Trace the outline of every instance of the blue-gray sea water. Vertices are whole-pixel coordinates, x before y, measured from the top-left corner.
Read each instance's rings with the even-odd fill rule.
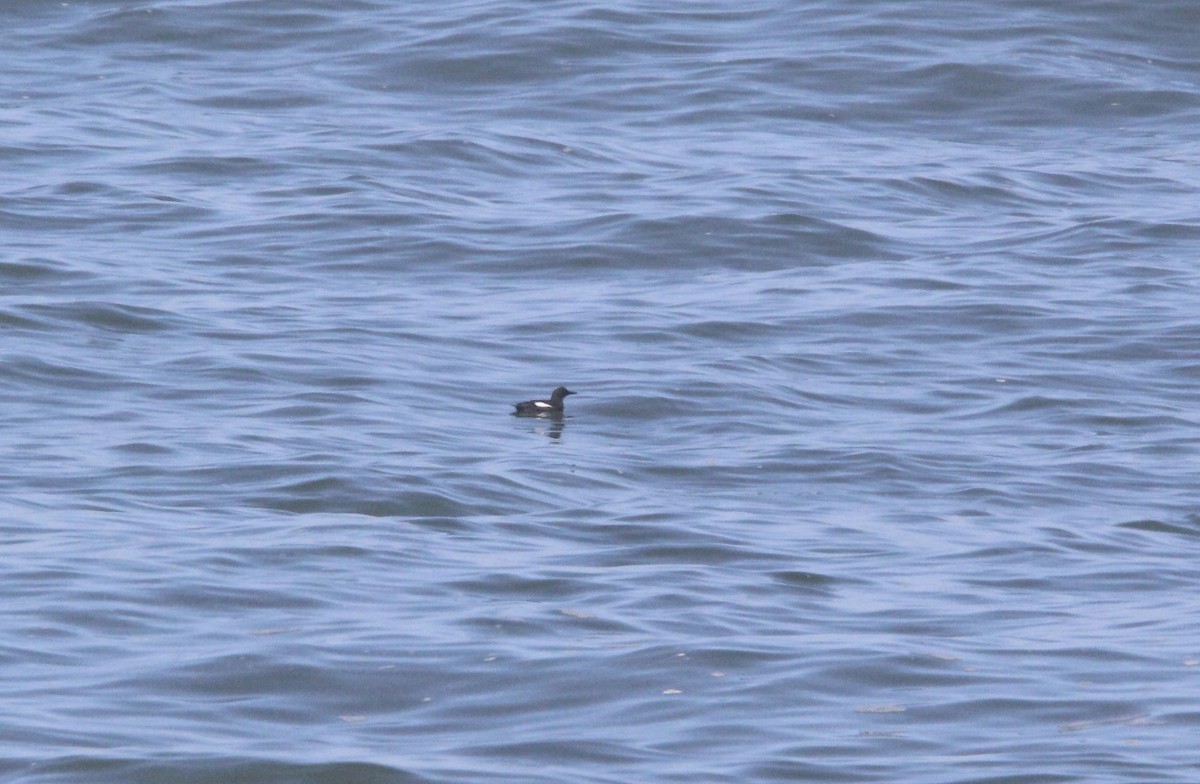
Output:
[[[0,13],[0,780],[41,784],[213,782],[633,784],[799,782],[961,784],[1196,784],[1200,768],[1200,3],[1083,0],[795,2],[244,0],[13,0]],[[562,419],[513,417],[511,405],[563,384],[576,390]]]

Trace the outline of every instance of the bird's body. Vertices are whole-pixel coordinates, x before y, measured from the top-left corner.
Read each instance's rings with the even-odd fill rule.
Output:
[[[528,416],[561,415],[564,409],[563,401],[566,396],[576,394],[565,387],[560,386],[553,391],[549,400],[532,400],[514,404],[516,416]]]

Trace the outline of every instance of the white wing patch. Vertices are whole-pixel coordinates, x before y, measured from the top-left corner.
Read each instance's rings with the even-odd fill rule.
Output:
[[[543,401],[534,401],[534,405],[539,408],[552,408],[552,405]]]

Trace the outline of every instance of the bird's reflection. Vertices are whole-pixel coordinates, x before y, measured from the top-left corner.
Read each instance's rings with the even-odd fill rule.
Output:
[[[534,417],[525,417],[528,419],[537,419],[537,424],[534,430],[552,439],[560,439],[565,427],[565,418],[561,412],[557,412],[550,414],[545,414]]]

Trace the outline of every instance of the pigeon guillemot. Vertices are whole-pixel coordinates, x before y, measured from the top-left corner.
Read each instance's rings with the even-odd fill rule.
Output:
[[[565,397],[576,393],[567,389],[566,387],[560,386],[553,391],[549,400],[532,400],[514,404],[516,410],[514,415],[521,416],[535,416],[553,414],[561,414],[563,410],[563,401]]]

